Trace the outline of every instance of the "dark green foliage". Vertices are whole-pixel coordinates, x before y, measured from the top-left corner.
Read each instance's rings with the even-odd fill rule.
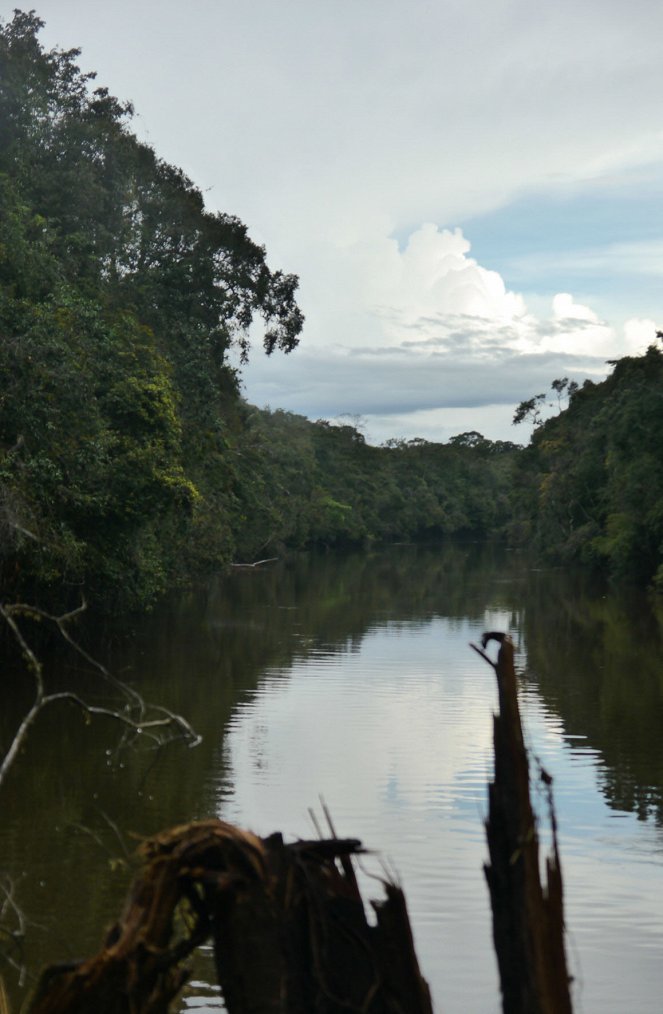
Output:
[[[0,30],[0,563],[5,589],[34,583],[59,589],[80,588],[143,605],[187,573],[228,562],[233,551],[232,525],[237,521],[239,472],[233,446],[241,421],[236,375],[225,359],[232,344],[245,360],[249,350],[248,330],[256,314],[265,320],[265,351],[293,349],[303,320],[295,301],[296,277],[269,270],[264,249],[251,242],[245,226],[233,216],[207,213],[200,193],[181,171],[163,162],[127,128],[132,112],[77,68],[78,50],[44,52],[37,37],[42,24],[34,13],[17,12]]]
[[[92,574],[97,582],[115,584],[119,578],[135,582],[138,597],[150,597],[164,586],[157,573],[166,566],[151,549],[158,533],[190,517],[199,495],[181,465],[181,427],[166,364],[155,349],[152,334],[129,316],[105,319],[95,304],[62,295],[59,300],[26,307],[18,332],[0,342],[0,374],[12,381],[3,387],[0,409],[1,456],[0,477],[3,493],[3,556],[20,570],[34,571],[41,581],[80,585]]]
[[[303,319],[295,301],[297,279],[268,268],[264,249],[252,242],[243,223],[231,215],[209,213],[195,184],[136,139],[129,128],[132,111],[77,68],[78,50],[44,52],[38,39],[41,23],[34,13],[18,13],[0,29],[0,576],[8,594],[33,586],[65,598],[81,593],[144,606],[177,581],[238,561],[276,554],[282,547],[341,546],[377,541],[507,533],[551,555],[606,566],[616,577],[663,584],[663,353],[653,346],[643,357],[621,359],[606,382],[579,387],[564,376],[551,384],[556,416],[544,421],[545,394],[519,404],[514,421],[534,420],[534,435],[527,450],[469,431],[443,444],[394,440],[379,448],[368,445],[355,426],[308,421],[291,413],[256,409],[243,402],[228,353],[233,346],[245,361],[252,322],[263,318],[265,352],[294,349]]]
[[[652,345],[644,355],[617,360],[611,375],[601,384],[586,382],[580,389],[568,385],[570,399],[567,409],[536,427],[529,448],[522,454],[517,474],[515,511],[524,531],[544,553],[566,559],[576,559],[605,567],[616,578],[663,586],[663,376],[663,352]]]
[[[504,442],[490,442],[477,433],[463,434],[442,445],[421,440],[393,441],[382,447],[368,445],[360,431],[351,425],[335,425],[323,420],[313,424],[302,417],[287,412],[251,409],[240,448],[244,472],[241,487],[243,502],[243,543],[247,556],[280,543],[302,547],[307,545],[342,546],[407,539],[435,539],[452,535],[490,536],[500,531],[509,519],[509,484],[517,446]]]

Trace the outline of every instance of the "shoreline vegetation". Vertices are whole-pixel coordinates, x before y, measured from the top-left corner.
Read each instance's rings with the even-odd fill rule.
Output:
[[[0,124],[0,377],[0,575],[5,601],[39,601],[51,611],[75,608],[84,598],[105,611],[145,610],[169,589],[234,564],[248,564],[299,549],[453,537],[503,538],[554,559],[599,567],[618,580],[663,588],[663,352],[653,344],[643,356],[620,359],[606,382],[578,386],[564,378],[551,383],[558,414],[544,420],[549,402],[543,393],[519,405],[514,421],[532,420],[535,430],[528,448],[466,432],[444,443],[394,439],[379,447],[369,445],[358,428],[248,404],[241,395],[240,366],[250,354],[249,328],[262,318],[264,352],[295,350],[304,321],[296,302],[297,277],[268,267],[266,250],[251,241],[246,226],[232,215],[207,212],[200,189],[131,133],[131,109],[77,68],[78,50],[45,50],[38,41],[42,23],[36,14],[19,12],[0,28]]]

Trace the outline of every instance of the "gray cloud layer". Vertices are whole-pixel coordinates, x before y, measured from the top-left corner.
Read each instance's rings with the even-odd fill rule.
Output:
[[[330,349],[313,355],[303,350],[271,362],[259,360],[248,368],[247,378],[252,400],[315,417],[333,417],[344,414],[377,415],[401,415],[422,410],[465,407],[478,408],[498,404],[512,406],[549,386],[553,378],[569,374],[582,380],[606,372],[604,359],[575,357],[551,352],[525,355],[503,350],[496,356],[480,360],[470,356],[460,357],[437,352],[424,356],[409,357],[406,350],[354,350]]]

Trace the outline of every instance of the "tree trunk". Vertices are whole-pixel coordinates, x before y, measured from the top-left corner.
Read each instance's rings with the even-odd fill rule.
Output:
[[[489,788],[489,814],[486,827],[490,861],[485,868],[493,915],[493,936],[500,974],[504,1014],[571,1014],[570,982],[565,953],[562,879],[549,775],[541,769],[541,778],[548,792],[553,842],[552,852],[546,861],[546,885],[542,887],[539,870],[539,844],[529,792],[529,767],[519,712],[512,642],[506,635],[484,634],[484,647],[491,638],[500,641],[496,670],[499,698],[499,714],[494,716],[495,777]]]

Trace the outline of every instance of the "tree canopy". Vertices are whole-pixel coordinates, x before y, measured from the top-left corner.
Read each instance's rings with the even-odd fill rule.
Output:
[[[87,581],[133,588],[138,599],[154,594],[198,555],[217,562],[228,558],[228,525],[219,524],[211,538],[209,519],[223,502],[226,516],[233,511],[235,474],[228,450],[229,418],[239,403],[237,375],[227,359],[233,345],[244,362],[250,351],[249,330],[256,317],[263,319],[265,352],[295,348],[304,320],[295,300],[297,277],[269,269],[264,248],[251,241],[246,226],[232,215],[206,211],[201,193],[181,171],[162,160],[130,131],[132,110],[77,67],[78,50],[45,50],[38,39],[43,22],[32,12],[17,12],[0,30],[0,369],[4,381],[0,401],[0,487],[4,576],[26,575],[75,586]]]
[[[304,320],[295,300],[297,277],[269,269],[264,249],[251,241],[246,226],[231,214],[207,212],[201,193],[181,170],[165,162],[130,131],[132,109],[78,68],[79,50],[45,50],[38,39],[42,23],[34,13],[19,12],[0,31],[0,369],[4,381],[0,396],[0,565],[6,587],[32,585],[96,594],[144,605],[176,581],[277,546],[341,545],[377,539],[491,532],[504,521],[508,468],[514,445],[497,446],[476,433],[462,434],[447,446],[418,441],[371,448],[355,426],[312,422],[285,412],[254,409],[243,401],[228,352],[234,347],[246,362],[254,320],[263,319],[265,352],[294,350]]]
[[[663,585],[663,350],[652,344],[642,356],[625,357],[614,362],[612,374],[602,383],[585,382],[583,386],[563,385],[569,396],[569,407],[536,426],[529,446],[519,459],[513,515],[524,527],[522,534],[548,556],[600,566],[618,579]],[[560,393],[560,381],[553,383],[553,391]]]
[[[378,448],[368,444],[356,424],[315,423],[289,412],[250,407],[240,395],[240,368],[249,355],[256,322],[262,322],[264,352],[295,350],[303,324],[295,276],[269,268],[265,249],[252,241],[246,226],[233,215],[209,211],[195,183],[131,133],[132,109],[78,67],[79,50],[45,50],[39,40],[42,23],[34,12],[18,12],[0,27],[0,578],[9,594],[28,588],[65,600],[81,594],[143,607],[176,582],[283,547],[336,546],[390,539],[505,534],[553,557],[602,565],[616,576],[663,585],[663,397],[663,354],[659,348],[616,362],[611,376],[601,385],[554,379],[550,392],[520,402],[513,421],[535,423],[528,449],[469,430],[444,443],[395,439]]]

